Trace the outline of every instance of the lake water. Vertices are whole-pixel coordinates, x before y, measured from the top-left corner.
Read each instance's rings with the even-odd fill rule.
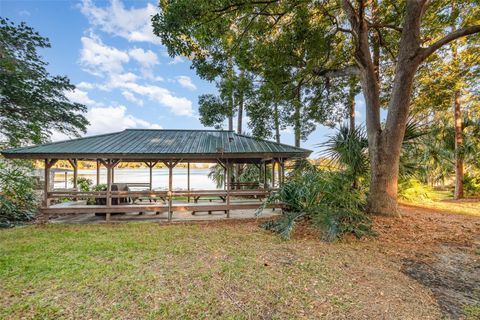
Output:
[[[127,168],[118,168],[114,170],[114,182],[121,183],[149,183],[149,168],[137,168],[133,169]],[[192,169],[190,171],[190,188],[193,190],[211,190],[216,189],[216,185],[212,180],[208,178],[209,169]],[[154,168],[152,181],[153,187],[166,190],[168,189],[168,169],[164,168]],[[176,190],[187,189],[187,168],[173,168],[173,189]],[[96,169],[92,170],[78,170],[78,176],[90,179],[96,184]],[[55,177],[55,188],[65,188],[65,173],[57,173]],[[107,175],[107,170],[103,167],[100,171],[100,183],[106,183]],[[70,181],[73,176],[73,172],[69,172],[67,176],[67,187],[69,188],[73,187]]]

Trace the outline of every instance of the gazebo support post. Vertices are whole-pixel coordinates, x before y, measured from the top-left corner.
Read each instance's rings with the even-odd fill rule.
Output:
[[[149,168],[149,190],[152,191],[153,189],[153,169],[158,162],[159,161],[154,161],[156,162],[145,162],[145,163]]]
[[[187,190],[188,194],[187,199],[187,203],[190,203],[190,162],[187,162]]]
[[[59,160],[56,159],[45,159],[44,168],[44,176],[45,174],[44,183],[44,194],[43,205],[46,209],[50,204],[50,201],[48,195],[49,190],[50,192],[50,170],[53,165]]]
[[[106,205],[109,209],[112,205],[112,199],[111,195],[113,179],[113,168],[121,161],[119,160],[115,160],[109,159],[105,161],[101,160],[100,160],[107,169],[107,190],[106,201]],[[111,213],[107,212],[105,216],[105,221],[109,222],[111,218]]]
[[[283,186],[285,178],[285,163],[283,159],[280,159],[279,164],[279,186]]]
[[[171,222],[173,213],[172,209],[173,191],[173,169],[177,164],[177,163],[182,160],[178,160],[174,161],[164,161],[164,164],[168,167],[169,171],[169,176],[168,197],[168,221]]]
[[[96,185],[98,186],[100,183],[100,169],[101,165],[100,160],[97,159],[96,162]]]
[[[228,209],[226,210],[227,218],[230,218],[230,194],[232,183],[231,179],[232,171],[232,165],[227,159],[226,166],[226,174],[227,188],[226,199],[227,207]]]
[[[73,168],[73,187],[77,192],[78,182],[78,164],[77,159],[68,159],[69,162]],[[74,201],[77,201],[77,198],[73,198]]]
[[[276,164],[275,159],[272,159],[271,166],[272,166],[271,168],[272,172],[271,183],[271,188],[273,189],[275,186],[275,166]]]
[[[112,179],[112,168],[110,164],[110,162],[108,159],[107,172],[107,194],[106,203],[107,207],[111,207],[112,205],[111,193]],[[105,220],[108,222],[110,222],[111,217],[111,213],[109,211],[107,214],[106,212]]]
[[[265,160],[263,163],[263,179],[264,189],[267,189],[268,187],[267,182],[268,184],[267,177],[267,163]]]

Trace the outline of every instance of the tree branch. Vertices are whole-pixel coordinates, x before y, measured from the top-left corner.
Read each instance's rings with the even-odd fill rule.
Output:
[[[475,26],[470,26],[462,28],[450,33],[428,47],[426,48],[421,48],[419,53],[422,60],[426,59],[429,56],[444,45],[457,39],[461,37],[473,34],[480,32],[480,25],[473,25]]]
[[[344,68],[340,69],[316,69],[312,71],[314,75],[328,78],[343,77],[353,75],[359,75],[360,71],[359,67],[356,65],[349,65]]]

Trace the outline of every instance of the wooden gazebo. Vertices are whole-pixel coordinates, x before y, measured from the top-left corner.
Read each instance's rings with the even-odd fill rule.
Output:
[[[43,201],[41,210],[43,214],[105,213],[107,222],[113,212],[168,212],[168,220],[172,219],[172,213],[176,211],[225,211],[228,218],[231,209],[254,209],[260,206],[258,199],[264,198],[284,181],[285,161],[295,159],[308,157],[312,151],[292,146],[254,138],[249,136],[237,134],[232,131],[208,130],[162,130],[128,129],[124,131],[26,147],[5,150],[1,152],[6,158],[43,159],[45,164],[45,177]],[[145,162],[150,169],[150,181],[148,190],[139,191],[121,190],[112,190],[114,169],[121,161],[128,162]],[[190,190],[190,163],[218,163],[223,167],[226,178],[225,190]],[[77,190],[78,161],[96,161],[98,185],[101,165],[107,168],[107,191],[83,192]],[[74,169],[73,190],[54,191],[49,188],[50,169],[59,160],[68,160]],[[232,181],[232,165],[246,163],[257,165],[260,170],[259,184],[254,188],[244,189],[235,187],[237,182]],[[168,190],[152,190],[152,169],[159,162],[163,162],[169,171]],[[186,163],[188,172],[187,190],[173,190],[173,168],[180,163]],[[75,202],[70,205],[50,203],[62,198],[83,199],[92,198],[105,199],[105,205],[88,205]],[[119,203],[118,199],[135,197],[162,198],[164,202],[148,202],[139,204]],[[190,202],[191,198],[197,198],[204,196],[217,196],[222,198],[224,202],[210,202],[204,203]],[[232,198],[257,199],[250,201],[234,202]],[[267,170],[272,170],[271,178],[267,181]],[[186,197],[189,201],[174,201],[180,197]]]

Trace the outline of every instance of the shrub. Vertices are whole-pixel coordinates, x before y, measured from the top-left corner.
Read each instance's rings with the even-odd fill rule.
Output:
[[[34,179],[30,175],[32,168],[23,162],[17,162],[2,160],[0,162],[0,227],[11,227],[33,219],[37,210],[38,200],[34,190]]]
[[[306,218],[322,231],[322,241],[333,241],[343,235],[349,233],[353,234],[358,237],[369,235],[374,235],[370,218],[363,213],[365,201],[365,191],[360,188],[351,188],[352,177],[344,172],[321,171],[314,168],[310,168],[297,175],[282,186],[277,193],[270,196],[263,207],[258,210],[258,214],[269,204],[277,200],[285,204],[282,216],[279,220],[266,223],[263,227],[278,233],[285,239],[289,238],[295,222],[302,218]]]
[[[91,188],[93,184],[93,181],[90,179],[83,177],[78,177],[77,180],[77,185],[79,189],[79,191],[86,192],[90,191]],[[73,177],[72,179],[72,184],[73,182]]]
[[[466,175],[465,174],[463,184],[464,182],[464,190],[467,195],[480,195],[480,176],[476,176]]]
[[[411,178],[413,179],[408,179],[399,183],[399,187],[398,196],[401,199],[408,201],[428,200],[432,200],[436,198],[436,196],[432,188],[422,183],[419,180]]]

